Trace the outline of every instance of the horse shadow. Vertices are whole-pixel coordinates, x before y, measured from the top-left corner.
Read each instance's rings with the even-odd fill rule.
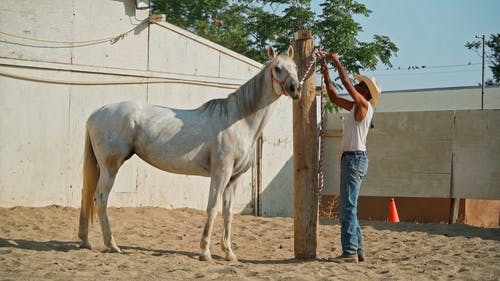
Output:
[[[40,251],[49,251],[68,252],[73,251],[82,250],[76,241],[60,241],[56,240],[42,241],[37,241],[22,239],[12,239],[0,237],[0,249],[5,248],[11,248],[27,250]],[[151,252],[153,256],[176,255],[183,255],[187,256],[191,258],[197,258],[198,254],[193,252],[185,251],[167,250],[163,250],[139,247],[135,246],[120,246],[123,251],[123,254],[127,255],[134,251]],[[110,250],[105,249],[100,252],[106,253]]]
[[[174,250],[162,249],[158,249],[146,248],[138,246],[120,246],[120,247],[123,251],[126,254],[130,254],[130,251],[151,252],[151,255],[156,256],[163,256],[178,255],[182,255],[186,256],[190,258],[197,259],[198,257],[198,253],[187,251]]]
[[[56,240],[42,241],[37,241],[22,239],[9,239],[0,237],[0,251],[4,248],[12,248],[36,251],[47,251],[68,252],[81,250],[79,247],[77,242],[73,241],[60,241]],[[191,259],[198,260],[199,253],[188,251],[146,248],[138,246],[121,246],[124,255],[128,255],[132,254],[132,251],[150,252],[152,256],[158,256],[156,257],[180,255],[185,256]],[[297,264],[312,261],[321,261],[323,260],[307,259],[298,259],[294,258],[282,259],[254,259],[242,258],[237,261],[244,264],[264,265]],[[226,262],[223,256],[213,254],[212,257],[215,262]],[[107,249],[100,252],[107,252]]]
[[[22,239],[12,239],[4,238],[0,237],[0,248],[13,248],[29,250],[38,251],[54,251],[67,252],[75,250],[79,250],[78,244],[73,241],[59,241],[55,240],[43,241],[37,241]]]
[[[198,260],[200,254],[194,252],[177,250],[159,249],[154,249],[135,246],[120,246],[126,255],[131,253],[129,251],[151,252],[151,255],[160,257],[162,256],[181,255],[186,256],[192,259]],[[266,259],[260,260],[252,259],[238,258],[238,263],[251,264],[292,264],[297,263],[306,262],[309,260],[293,259],[295,258],[287,259],[266,260]],[[212,254],[212,260],[219,262],[227,262],[221,255]]]

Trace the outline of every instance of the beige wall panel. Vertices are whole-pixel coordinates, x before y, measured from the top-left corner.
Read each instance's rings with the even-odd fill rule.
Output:
[[[456,111],[456,124],[454,132],[453,155],[453,197],[457,198],[500,199],[500,110]]]
[[[193,72],[192,66],[188,65],[185,58],[188,56],[187,47],[189,39],[177,33],[175,33],[156,25],[150,25],[150,35],[151,39],[149,48],[150,56],[155,59],[150,60],[149,70],[153,71],[183,74],[192,74]]]
[[[166,84],[155,84],[149,85],[148,96],[148,103],[152,104],[165,106],[184,109],[193,109],[201,105],[211,99],[228,97],[226,96],[235,90],[223,89],[213,87],[199,86],[195,86],[187,84],[178,84],[168,83]]]
[[[480,91],[473,91],[469,89],[462,90],[446,91],[444,92],[439,90],[433,91],[405,92],[399,92],[383,94],[380,100],[377,110],[379,112],[395,112],[418,111],[434,111],[451,110],[474,109],[480,109],[480,100],[481,98]]]
[[[369,161],[369,170],[363,184],[361,195],[384,196],[435,197],[449,198],[451,166],[453,111],[442,111],[439,112],[377,113],[374,118],[375,129],[370,132],[367,141],[367,146]]]
[[[393,92],[383,93],[377,109],[378,112],[395,112],[418,111],[460,110],[481,109],[481,87],[477,88],[447,89],[424,90]],[[500,87],[493,87],[491,88],[485,88],[484,99],[484,108],[489,109],[500,108]]]
[[[253,213],[255,207],[251,204],[252,200],[252,169],[250,168],[242,177],[240,184],[236,191],[234,207],[233,210],[236,212]],[[204,205],[205,209],[208,201],[208,196],[205,200]],[[207,184],[207,192],[209,186]]]
[[[250,79],[261,71],[261,67],[256,67],[255,65],[251,65],[246,63],[243,63],[238,59],[233,56],[227,54],[221,53],[220,56],[220,72],[219,76],[225,78],[236,79],[245,81]]]
[[[178,208],[187,207],[205,210],[206,209],[208,198],[210,179],[207,177],[191,176],[175,174],[170,173],[148,166],[147,169],[147,177],[143,185],[138,188],[144,194],[148,194],[148,205],[165,207],[166,208]]]
[[[484,109],[499,109],[500,107],[500,87],[495,87],[497,88],[487,88],[485,89],[484,98]]]
[[[325,153],[323,162],[324,180],[324,186],[322,194],[339,194],[340,176],[340,172],[341,146],[341,137],[328,137],[325,141]]]
[[[451,169],[451,157],[453,112],[444,111],[441,112],[376,113],[374,121],[375,129],[370,131],[367,141],[367,148],[369,160],[368,174],[363,183],[361,194],[369,196],[399,196],[422,197],[449,197],[449,184]],[[326,193],[338,194],[339,166],[328,159],[326,163],[328,176],[327,181],[328,187]],[[334,158],[336,162],[340,161],[341,138],[332,138],[327,147],[327,158]],[[331,154],[330,150],[337,150]]]
[[[73,36],[72,30],[73,22],[73,1],[61,0],[40,0],[36,1],[24,0],[4,0],[1,2],[2,8],[0,11],[0,30],[14,35],[38,39],[56,41],[73,41]],[[48,62],[71,63],[71,50],[67,44],[56,44],[45,42],[39,42],[2,35],[0,37],[0,57],[27,60],[43,61]]]
[[[338,113],[326,113],[327,121],[326,128],[329,135],[325,139],[324,147],[325,151],[323,158],[324,181],[323,194],[338,194],[340,181],[340,161],[342,150],[341,143],[343,131],[343,125],[342,114]]]
[[[147,70],[148,50],[148,31],[147,24],[139,25],[140,21],[135,18],[135,12],[134,1],[113,1],[92,0],[88,1],[75,1],[74,40],[89,40],[106,38],[119,35],[135,27],[138,27],[122,39],[113,44],[109,42],[98,44],[74,48],[72,55],[73,56],[72,63],[77,64],[132,69]]]
[[[266,216],[293,216],[293,132],[292,109],[292,99],[283,96],[279,99],[269,123],[264,130],[263,135],[264,139],[262,157],[262,193],[261,198],[262,214]]]
[[[0,206],[7,207],[20,205],[31,206],[42,206],[52,204],[67,205],[67,178],[68,136],[67,132],[69,116],[68,107],[69,102],[68,93],[68,86],[43,84],[0,77],[0,202]],[[37,71],[37,75],[48,76],[58,75],[65,78],[67,73],[44,71]],[[2,66],[2,70],[23,72],[19,69],[10,69]],[[28,74],[33,74],[33,71],[24,71]]]
[[[151,25],[150,57],[155,58],[150,61],[150,70],[161,72],[165,72],[195,76],[219,77],[219,68],[220,66],[219,51],[208,47],[183,35],[156,25]]]

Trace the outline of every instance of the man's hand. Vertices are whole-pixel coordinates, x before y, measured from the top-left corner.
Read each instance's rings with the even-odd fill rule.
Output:
[[[331,53],[330,56],[332,60],[337,61],[339,60],[338,54],[336,53]]]
[[[339,60],[338,54],[336,53],[325,53],[324,57],[326,58],[324,59],[331,59],[332,61]]]
[[[325,81],[326,82],[330,82],[329,70],[327,65],[325,61],[322,61],[321,66],[321,70],[320,70],[323,77]]]

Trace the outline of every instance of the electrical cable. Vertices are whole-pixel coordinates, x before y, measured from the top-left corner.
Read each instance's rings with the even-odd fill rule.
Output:
[[[421,72],[417,72],[397,73],[378,73],[376,74],[372,72],[368,71],[366,71],[370,73],[377,76],[405,76],[424,75],[435,75],[442,74],[461,73],[477,72],[481,69],[470,69],[468,70],[461,70],[449,71]]]
[[[53,79],[49,79],[33,77],[24,75],[14,74],[6,72],[0,71],[0,76],[29,81],[36,82],[52,84],[69,85],[92,86],[120,85],[149,84],[162,84],[171,83],[186,84],[200,86],[204,86],[221,88],[232,89],[237,89],[242,85],[236,84],[224,83],[195,81],[182,79],[154,78],[144,78],[140,80],[116,81],[69,81]]]
[[[108,42],[115,42],[119,40],[124,39],[128,34],[136,29],[143,24],[148,22],[145,21],[124,32],[117,35],[98,39],[87,40],[75,41],[67,41],[53,40],[41,39],[30,37],[18,35],[2,31],[0,31],[0,34],[6,36],[21,39],[38,42],[56,44],[68,44],[73,45],[90,44]]]

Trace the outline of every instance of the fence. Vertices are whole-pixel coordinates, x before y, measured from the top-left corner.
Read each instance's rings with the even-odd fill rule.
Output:
[[[500,110],[462,110],[458,111],[396,112],[376,113],[374,120],[375,128],[369,133],[367,144],[369,163],[369,170],[361,191],[362,196],[384,196],[454,198],[500,199],[500,118]],[[325,188],[324,195],[338,194],[339,180],[340,147],[342,132],[342,114],[333,114],[328,117],[328,137],[326,141],[325,174]]]

